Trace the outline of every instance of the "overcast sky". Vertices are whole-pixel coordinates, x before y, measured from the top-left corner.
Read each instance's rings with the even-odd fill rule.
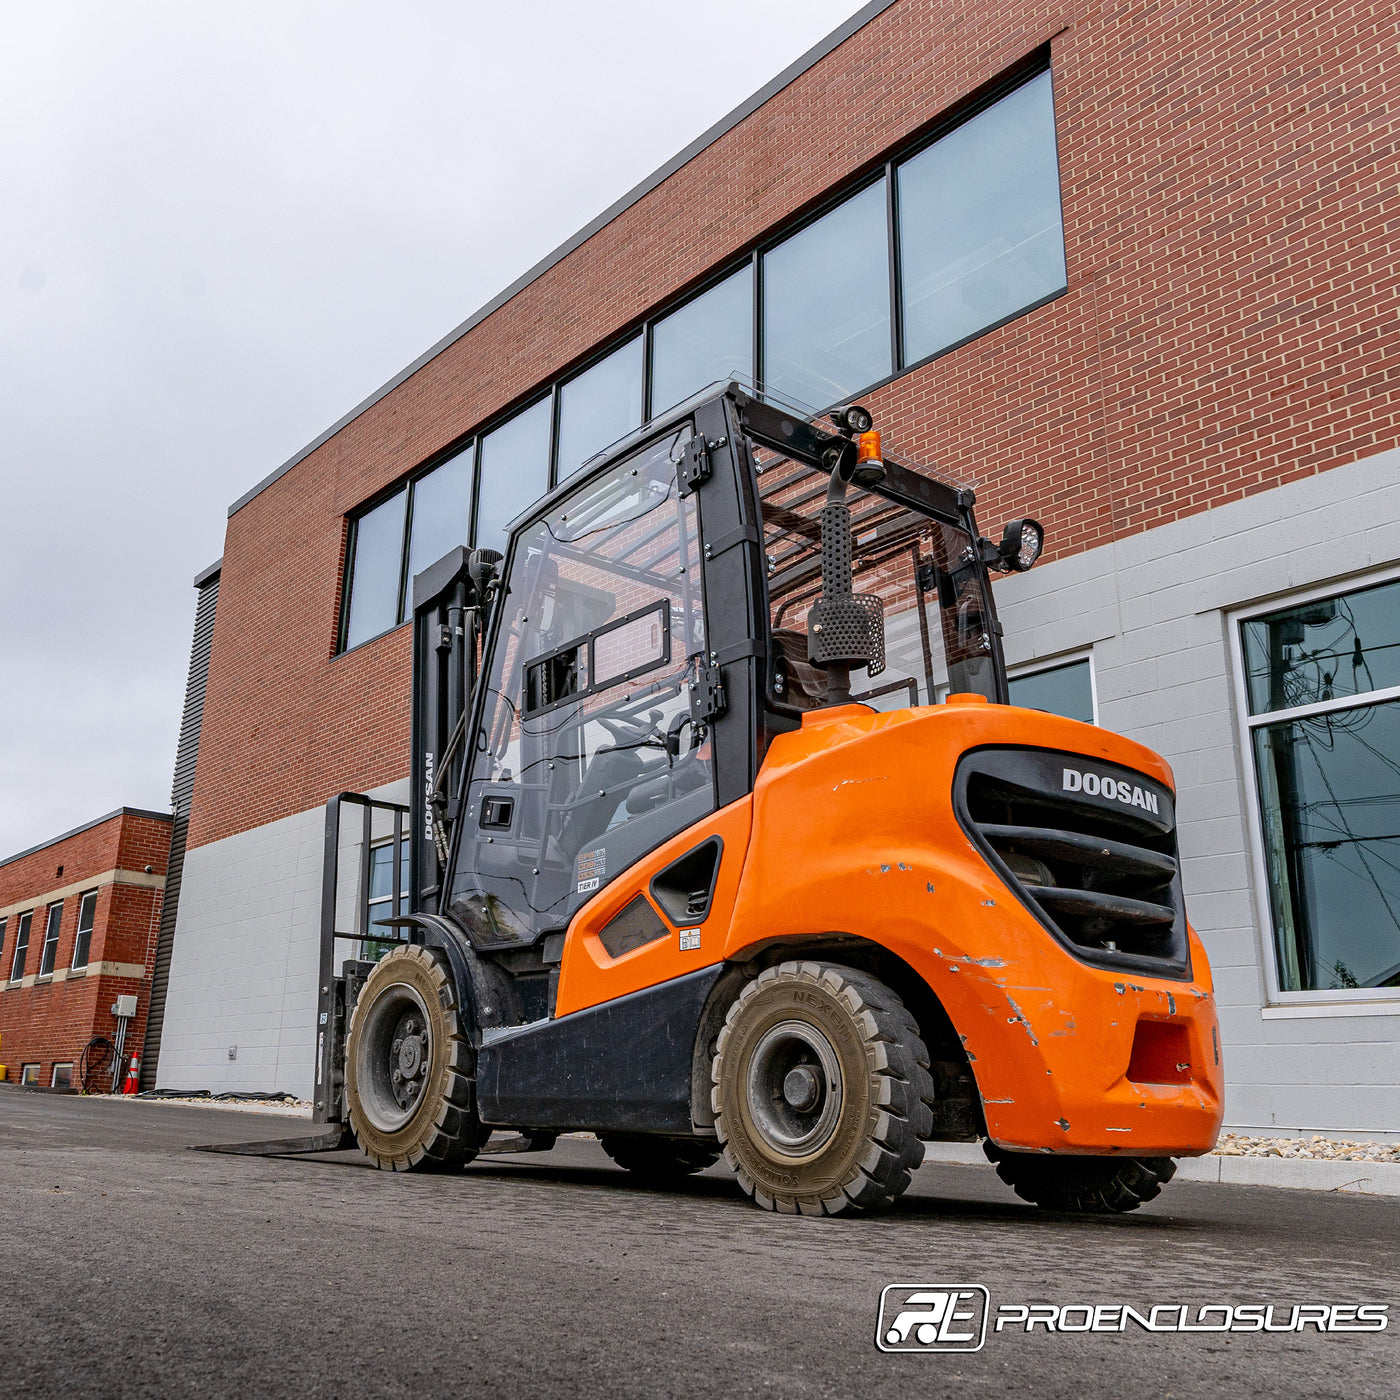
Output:
[[[0,859],[123,804],[166,810],[193,617],[192,575],[222,554],[227,505],[856,10],[859,0],[628,0],[425,3],[193,3],[0,1]]]

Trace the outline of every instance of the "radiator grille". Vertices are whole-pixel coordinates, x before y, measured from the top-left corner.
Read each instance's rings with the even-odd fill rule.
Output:
[[[959,768],[955,788],[959,818],[989,863],[1048,930],[1079,958],[1098,966],[1176,978],[1190,976],[1189,951],[1177,853],[1174,805],[1170,790],[1142,774],[1078,755],[1026,749],[989,749],[966,756]]]

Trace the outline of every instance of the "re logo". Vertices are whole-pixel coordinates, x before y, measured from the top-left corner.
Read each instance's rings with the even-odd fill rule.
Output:
[[[989,1306],[989,1292],[984,1286],[891,1284],[882,1289],[875,1343],[884,1352],[976,1352],[984,1346]]]

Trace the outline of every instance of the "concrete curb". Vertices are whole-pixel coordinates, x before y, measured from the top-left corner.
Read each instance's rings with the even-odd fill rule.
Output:
[[[1313,1159],[1213,1155],[1178,1160],[1175,1180],[1400,1197],[1400,1163]],[[925,1161],[989,1167],[980,1143],[927,1143]]]

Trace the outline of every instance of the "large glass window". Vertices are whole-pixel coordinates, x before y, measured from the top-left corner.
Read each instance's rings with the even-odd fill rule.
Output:
[[[81,898],[72,966],[74,970],[84,968],[89,964],[91,937],[95,920],[95,914],[98,892],[94,890],[83,894]]]
[[[412,578],[456,546],[466,544],[469,538],[474,448],[469,446],[413,482],[408,569],[403,609],[405,616],[412,606]]]
[[[912,363],[955,344],[1065,288],[1066,274],[1051,79],[1047,73],[1029,82],[898,167],[898,199],[905,363]]]
[[[44,939],[41,951],[41,959],[39,969],[39,976],[48,976],[53,973],[61,924],[62,902],[58,901],[48,906]]]
[[[761,308],[752,260],[700,294],[652,319],[651,324],[571,379],[538,388],[538,400],[356,521],[343,611],[342,649],[394,628],[412,606],[409,579],[467,536],[473,460],[479,464],[474,542],[494,549],[505,545],[504,527],[547,491],[550,480],[564,480],[597,453],[717,379],[760,376],[768,392],[813,408],[825,408],[1056,295],[1067,287],[1051,78],[1047,71],[1027,81],[906,159],[888,162],[884,175],[793,232],[778,231],[754,256],[761,267]],[[753,364],[755,320],[760,329],[759,365]],[[897,306],[902,333],[891,335]]]
[[[16,941],[10,973],[10,982],[19,982],[24,974],[31,929],[33,911],[26,911],[19,916],[17,927]]]
[[[505,547],[505,526],[548,489],[550,444],[553,406],[552,397],[547,397],[513,417],[482,438],[479,495],[475,541],[478,546],[500,550]]]
[[[557,478],[562,481],[588,459],[642,423],[643,341],[640,335],[561,387],[557,464]]]
[[[401,489],[387,500],[358,518],[354,526],[349,583],[350,596],[344,641],[344,648],[348,649],[398,625],[399,619],[403,537],[406,515],[407,490]]]
[[[655,416],[716,381],[734,377],[753,378],[753,280],[751,263],[653,325],[651,413]]]
[[[823,408],[891,374],[890,299],[886,190],[883,178],[766,253],[763,265],[763,379],[766,388],[801,405]]]
[[[1241,637],[1249,712],[1248,727],[1257,784],[1264,855],[1281,991],[1305,991],[1400,987],[1400,695],[1400,581],[1315,600],[1242,621]]]
[[[1089,660],[1085,659],[1031,672],[1024,672],[1009,679],[1010,702],[1014,705],[1071,718],[1091,724],[1095,723],[1093,687]]]

